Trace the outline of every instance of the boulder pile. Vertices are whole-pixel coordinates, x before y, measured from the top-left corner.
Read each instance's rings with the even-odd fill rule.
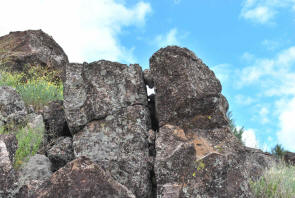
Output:
[[[170,198],[253,197],[249,185],[249,179],[255,180],[260,176],[265,168],[272,165],[274,158],[261,150],[244,147],[231,132],[226,114],[228,110],[228,102],[221,92],[221,84],[212,71],[190,50],[175,46],[168,46],[157,51],[150,59],[150,70],[143,71],[139,64],[128,65],[102,60],[90,63],[67,63],[66,55],[56,59],[61,60],[59,66],[64,71],[64,101],[54,101],[43,109],[44,128],[48,144],[45,150],[34,156],[18,170],[13,169],[13,157],[18,143],[11,134],[0,135],[0,197],[66,197],[147,198]],[[28,114],[21,99],[11,88],[0,87],[0,124],[5,125],[8,119],[27,120]],[[50,52],[37,50],[46,64],[63,52],[56,44]],[[156,90],[154,95],[147,96],[147,86]],[[36,33],[36,40],[43,38]],[[40,42],[41,49],[45,49]]]

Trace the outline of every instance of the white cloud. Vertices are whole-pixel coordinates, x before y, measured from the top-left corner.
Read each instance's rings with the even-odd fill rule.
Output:
[[[238,87],[242,87],[255,84],[265,88],[263,93],[268,96],[281,95],[295,94],[295,85],[294,87],[295,79],[295,74],[294,70],[295,66],[295,45],[289,48],[280,52],[272,58],[256,59],[252,65],[248,66],[237,72],[237,73],[241,74],[237,82]]]
[[[179,45],[180,43],[178,39],[178,30],[175,28],[171,29],[167,34],[163,35],[161,34],[157,36],[156,37],[154,41],[154,42],[157,46],[158,47],[166,47],[168,45]]]
[[[295,51],[295,45],[287,49],[283,50],[271,58],[256,59],[252,65],[241,70],[242,77],[236,80],[239,85],[243,87],[252,85],[260,91],[263,100],[273,100],[273,106],[263,107],[259,110],[259,119],[263,124],[270,123],[270,116],[274,116],[274,120],[278,116],[277,133],[278,142],[283,145],[287,149],[295,151],[295,146],[294,142],[295,138],[295,123],[294,121],[295,115]],[[276,124],[272,122],[271,124]]]
[[[275,16],[275,11],[267,7],[263,7],[262,6],[258,7],[255,8],[251,9],[250,9],[242,13],[242,15],[245,19],[249,19],[258,23],[259,23],[263,24],[267,22]]]
[[[285,107],[282,111],[279,117],[280,125],[280,129],[277,134],[278,139],[279,143],[283,145],[285,149],[287,149],[295,151],[295,146],[294,142],[295,138],[295,124],[294,120],[295,116],[295,97],[292,98],[286,105],[285,103]]]
[[[129,49],[121,45],[118,36],[124,27],[131,26],[142,27],[145,23],[147,15],[151,12],[151,8],[150,4],[140,1],[132,7],[128,8],[123,1],[118,2],[114,0],[65,0],[61,1],[57,0],[28,0],[24,1],[14,0],[6,0],[0,3],[2,8],[0,14],[0,18],[5,19],[5,23],[0,23],[0,35],[4,35],[12,31],[16,31],[30,29],[41,29],[52,36],[63,48],[69,57],[70,61],[91,61],[101,59],[107,59],[115,61],[134,62],[133,48]]]
[[[273,20],[277,14],[280,8],[288,8],[293,7],[293,11],[295,6],[295,1],[293,0],[245,0],[241,11],[240,16],[245,19],[249,20],[255,23],[265,24],[273,22]]]
[[[255,131],[252,129],[248,129],[247,131],[246,129],[242,135],[242,140],[245,144],[248,147],[255,148],[259,148],[259,144],[257,139],[256,138]]]
[[[174,4],[178,4],[182,1],[180,0],[173,0],[174,2]]]

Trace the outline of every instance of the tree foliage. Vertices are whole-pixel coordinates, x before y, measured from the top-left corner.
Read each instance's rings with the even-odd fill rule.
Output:
[[[277,157],[282,159],[287,151],[283,148],[281,144],[278,144],[271,149],[271,153]]]
[[[230,111],[226,113],[228,114],[227,115],[229,122],[230,129],[233,134],[239,139],[242,144],[244,144],[242,140],[242,136],[244,132],[244,127],[240,128],[237,128],[232,117],[232,112]]]

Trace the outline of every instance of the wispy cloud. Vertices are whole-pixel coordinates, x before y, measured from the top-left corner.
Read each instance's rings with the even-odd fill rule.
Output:
[[[295,1],[293,0],[246,0],[243,2],[243,6],[240,15],[243,19],[249,20],[255,23],[263,24],[267,24],[273,22],[276,15],[277,15],[280,8],[289,8],[293,7],[293,11],[295,6]]]
[[[174,28],[172,29],[168,32],[169,33],[157,35],[155,39],[154,38],[154,43],[155,43],[157,47],[166,47],[168,45],[179,45],[180,43],[178,36],[178,32],[177,28]]]
[[[131,7],[127,7],[123,1],[107,0],[65,0],[61,1],[57,0],[46,1],[40,0],[28,0],[24,1],[12,0],[1,2],[2,9],[0,13],[0,18],[5,19],[5,23],[0,23],[0,35],[6,34],[10,31],[24,30],[29,29],[41,29],[49,34],[62,46],[69,57],[70,61],[91,61],[101,59],[107,59],[115,61],[130,62],[134,62],[133,48],[127,48],[123,46],[118,38],[124,27],[132,26],[139,27],[144,27],[147,16],[151,11],[151,4],[140,1]],[[17,15],[11,14],[12,9],[14,13],[18,13]]]
[[[262,106],[258,112],[260,121],[264,124],[270,122],[269,116],[274,116],[278,117],[278,122],[277,126],[278,128],[277,135],[279,143],[288,149],[295,150],[294,142],[295,136],[295,123],[294,121],[295,113],[295,46],[293,46],[281,51],[272,58],[263,58],[254,60],[252,65],[244,68],[239,73],[241,77],[235,81],[241,87],[255,87],[261,94],[261,99],[266,101],[270,99],[273,101],[271,106],[268,107]]]

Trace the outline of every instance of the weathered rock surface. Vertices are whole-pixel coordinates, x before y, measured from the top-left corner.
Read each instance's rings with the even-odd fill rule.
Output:
[[[147,105],[147,100],[146,89],[143,78],[141,67],[138,65],[132,65],[128,66],[123,64],[102,60],[102,61],[95,62],[88,64],[69,64],[66,68],[66,80],[64,84],[64,103],[66,118],[72,134],[76,133],[78,131],[89,122],[93,120],[102,119],[114,113],[119,110],[128,106],[139,104],[142,105]]]
[[[7,86],[0,86],[0,126],[7,127],[10,125],[18,124],[22,124],[25,122],[25,118],[27,114],[27,111],[24,102],[21,97],[16,91],[15,89]]]
[[[134,193],[138,197],[149,197],[151,192],[150,173],[152,167],[149,163],[149,151],[148,138],[149,114],[147,108],[140,105],[126,107],[116,114],[110,115],[102,120],[90,122],[85,128],[75,135],[74,134],[73,144],[76,157],[82,156],[86,156],[106,170],[108,170],[116,181],[124,185]]]
[[[18,147],[18,143],[16,137],[16,135],[12,133],[8,134],[4,134],[0,135],[0,140],[4,142],[6,146],[6,148],[9,154],[9,158],[12,163],[14,162],[14,158],[16,151]]]
[[[8,198],[13,197],[15,188],[17,187],[16,184],[16,177],[15,172],[13,168],[13,163],[10,159],[11,154],[8,149],[8,148],[5,143],[1,138],[0,140],[0,197],[6,197]]]
[[[63,107],[63,101],[59,100],[58,101],[54,101],[50,102],[47,106],[45,106],[43,113],[46,131],[45,136],[45,137],[48,143],[49,142],[53,139],[56,138],[63,136],[71,136],[65,117],[65,115]]]
[[[295,165],[295,153],[291,152],[286,152],[284,156],[284,159],[287,163]]]
[[[49,69],[61,72],[64,70],[64,65],[68,63],[68,59],[62,48],[54,41],[52,37],[45,33],[41,30],[29,30],[27,31],[23,31],[11,32],[7,35],[0,37],[0,58],[1,68],[10,71],[26,71],[28,68],[24,65],[40,65]]]
[[[17,195],[17,197],[31,197],[34,191],[40,187],[42,183],[51,177],[52,173],[51,169],[51,165],[52,165],[49,159],[44,155],[37,154],[33,156],[32,156],[27,163],[22,166],[21,169],[18,174],[19,176],[18,180],[18,184],[20,189]]]
[[[72,138],[68,137],[61,137],[57,139],[54,146],[47,151],[47,155],[50,160],[52,163],[52,170],[55,171],[64,166],[69,162],[73,160],[75,156],[74,155]]]
[[[154,167],[157,184],[157,195],[163,197],[171,197],[175,198],[190,197],[202,197],[206,198],[217,197],[252,197],[248,182],[250,178],[254,179],[261,175],[264,168],[271,165],[274,161],[271,156],[261,151],[244,147],[231,132],[228,125],[228,119],[226,115],[228,108],[227,100],[222,96],[220,83],[211,70],[188,49],[171,46],[160,50],[154,54],[150,60],[150,65],[155,85],[155,97],[156,115],[159,121],[159,131],[157,135],[155,144],[156,148],[156,155]]]
[[[98,164],[104,169],[109,171],[116,180],[129,189],[138,197],[149,197],[151,193],[151,189],[150,172],[152,168],[149,157],[148,130],[151,128],[150,115],[147,105],[148,103],[146,89],[141,68],[138,64],[129,66],[113,62],[105,61],[99,61],[88,64],[71,64],[66,66],[66,79],[64,87],[64,105],[67,122],[73,136],[73,144],[75,156],[86,156]]]
[[[181,127],[196,128],[213,128],[228,124],[228,123],[225,113],[228,107],[228,104],[226,100],[221,94],[221,84],[212,71],[199,59],[192,52],[185,48],[181,48],[176,46],[171,46],[164,48],[162,48],[153,55],[150,60],[150,66],[152,75],[154,80],[156,97],[155,104],[160,126],[170,123]]]
[[[53,198],[57,197],[70,198],[75,197],[79,198],[92,197],[119,198],[135,198],[135,196],[124,186],[117,182],[107,173],[98,165],[94,163],[85,157],[81,157],[69,163],[64,167],[55,172],[50,179],[50,180],[43,184],[42,187],[37,190],[32,197],[41,198]]]

